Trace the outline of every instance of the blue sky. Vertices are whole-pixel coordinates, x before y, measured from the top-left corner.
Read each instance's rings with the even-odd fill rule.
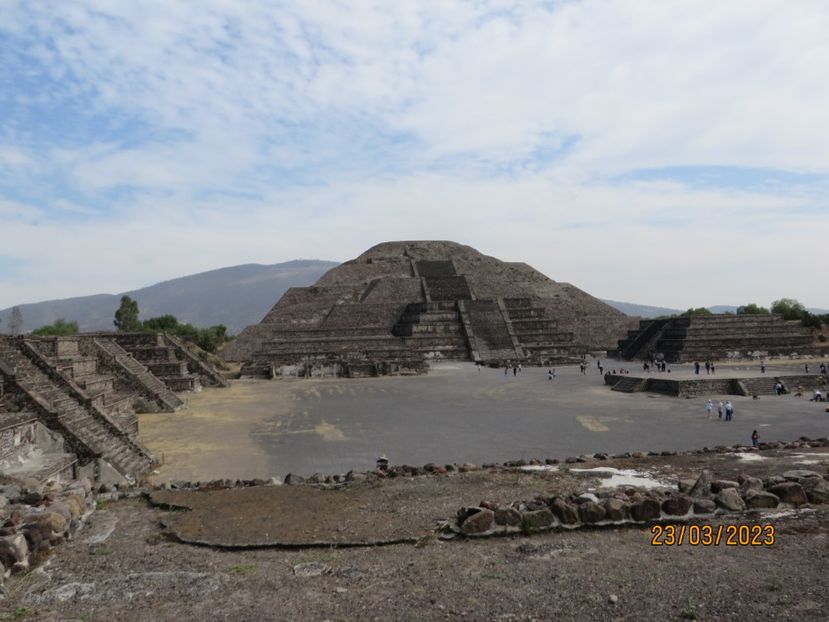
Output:
[[[272,263],[297,258],[348,259],[387,239],[453,239],[509,261],[526,261],[557,280],[571,282],[597,296],[674,307],[768,301],[788,295],[816,307],[829,307],[829,288],[816,285],[812,269],[827,266],[829,218],[829,5],[815,1],[734,0],[727,3],[654,0],[539,2],[510,1],[290,2],[205,0],[197,3],[111,0],[41,3],[0,1],[0,307],[57,297],[122,291],[197,271],[249,262]]]

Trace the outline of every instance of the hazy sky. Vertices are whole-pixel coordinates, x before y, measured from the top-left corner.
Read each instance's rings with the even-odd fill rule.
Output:
[[[127,290],[184,274],[248,262],[271,263],[297,258],[350,259],[377,242],[393,239],[452,239],[505,260],[528,262],[556,280],[570,282],[599,297],[674,307],[759,302],[789,295],[815,307],[829,307],[829,3],[824,0],[595,0],[554,2],[417,0],[256,2],[243,0],[46,2],[0,0],[0,306],[67,296]]]

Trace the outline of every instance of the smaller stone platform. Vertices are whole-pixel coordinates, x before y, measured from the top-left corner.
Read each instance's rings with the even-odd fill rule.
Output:
[[[678,397],[692,397],[714,395],[756,396],[767,395],[775,395],[775,384],[782,382],[784,393],[793,393],[802,387],[805,396],[809,396],[819,387],[825,394],[829,383],[829,376],[814,374],[804,375],[769,374],[758,376],[729,377],[712,375],[692,378],[672,377],[665,373],[650,375],[635,375],[606,373],[604,377],[605,383],[615,391],[628,393],[641,392],[656,393]]]

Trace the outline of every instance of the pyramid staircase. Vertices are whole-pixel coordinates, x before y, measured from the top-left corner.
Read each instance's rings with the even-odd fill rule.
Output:
[[[95,338],[93,342],[100,355],[105,359],[109,360],[112,365],[117,365],[124,369],[132,378],[142,396],[157,404],[162,411],[173,412],[182,407],[183,403],[181,399],[143,365],[113,340]]]
[[[126,478],[135,478],[148,471],[154,464],[154,457],[125,427],[101,408],[72,378],[52,366],[51,362],[34,346],[19,339],[1,339],[0,344],[0,359],[3,363],[3,369],[12,371],[11,381],[41,412],[43,423],[62,434],[66,442],[86,461],[101,457]]]

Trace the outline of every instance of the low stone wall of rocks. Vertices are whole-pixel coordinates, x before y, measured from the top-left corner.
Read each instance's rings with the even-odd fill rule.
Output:
[[[65,484],[55,482],[43,485],[36,480],[27,480],[17,484],[0,485],[0,519],[2,523],[0,530],[0,597],[5,579],[12,573],[24,572],[44,558],[53,547],[58,546],[74,535],[96,506],[91,482],[86,478]]]
[[[505,507],[484,501],[477,505],[460,508],[455,519],[442,523],[443,537],[449,539],[458,536],[479,537],[520,533],[529,534],[547,530],[649,523],[659,521],[682,521],[694,519],[709,519],[720,515],[778,508],[797,508],[809,504],[829,504],[829,472],[823,474],[809,470],[797,469],[763,479],[742,475],[736,481],[713,479],[710,471],[704,470],[696,480],[680,481],[676,489],[661,488],[645,491],[630,487],[596,493],[592,492],[515,502]]]
[[[527,466],[597,463],[612,459],[639,459],[659,457],[741,453],[774,450],[801,450],[815,448],[829,447],[829,438],[822,437],[814,439],[805,436],[793,441],[781,441],[761,442],[758,447],[739,444],[718,446],[692,450],[635,451],[614,454],[598,453],[562,458],[539,458],[512,460],[499,463],[484,463],[480,465],[471,463],[445,465],[429,463],[422,466],[402,465],[392,465],[385,471],[372,470],[366,471],[351,470],[345,473],[324,475],[317,473],[307,476],[289,473],[282,479],[277,477],[246,479],[221,479],[205,481],[193,481],[175,480],[155,487],[180,490],[207,490],[270,485],[301,485],[340,486],[369,479],[428,476],[438,476],[484,470],[510,469]]]

